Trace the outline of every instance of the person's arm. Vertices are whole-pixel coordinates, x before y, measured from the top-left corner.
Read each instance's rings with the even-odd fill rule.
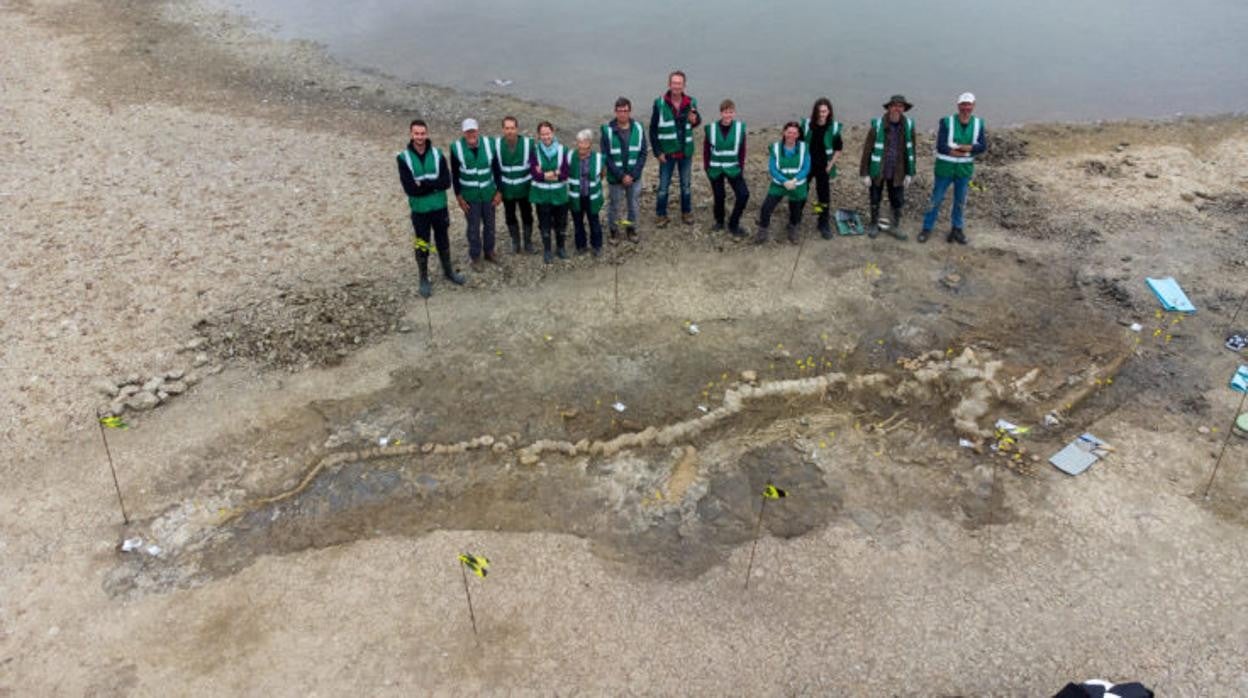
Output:
[[[691,127],[696,128],[702,124],[696,98],[690,97],[690,107],[686,118],[687,124]]]
[[[656,155],[656,157],[660,155],[662,151],[660,150],[658,140],[659,121],[660,117],[659,106],[659,102],[657,99],[652,107],[652,112],[649,129],[649,139],[651,148]]]
[[[641,140],[639,152],[637,160],[633,166],[631,174],[634,180],[637,181],[641,178],[647,158],[648,148],[648,144],[647,140],[644,136]]]
[[[746,158],[746,149],[747,135],[743,129],[741,136],[741,147],[738,156],[739,165],[744,173]]]
[[[840,133],[838,131],[833,138],[833,155],[828,162],[829,170],[835,166],[841,157],[843,149],[843,141]]]
[[[558,181],[565,182],[569,179],[570,169],[569,167],[570,155],[566,153],[560,164],[558,172]]]
[[[873,125],[869,127],[866,138],[864,141],[860,160],[859,177],[868,177],[870,172],[870,167],[871,157],[877,137],[876,130]]]
[[[421,183],[422,187],[428,186],[426,193],[430,193],[438,191],[447,191],[451,186],[451,181],[449,169],[446,165],[444,158],[438,169],[438,178],[431,184],[425,183]],[[429,156],[432,157],[432,152]]]
[[[451,164],[450,173],[454,194],[457,198],[461,197],[461,184],[459,175],[461,166],[454,148],[449,150]]]
[[[601,129],[600,149],[605,161],[605,168],[612,179],[621,179],[626,173],[621,170],[616,164],[614,160],[610,155],[611,145],[611,139],[610,137],[612,126],[608,125]],[[627,148],[627,143],[622,145]]]
[[[540,144],[535,142],[533,147],[530,152],[529,159],[529,164],[530,174],[534,181],[545,181],[543,172],[539,165],[538,150],[541,147]]]
[[[407,196],[414,197],[420,196],[428,192],[422,191],[421,187],[415,180],[404,159],[403,154],[396,157],[399,174],[402,186],[404,191]]]
[[[494,155],[495,155],[491,162],[492,177],[497,191],[501,192],[503,187],[503,179],[501,163],[501,155],[496,148]]]
[[[711,150],[711,138],[703,138],[703,147],[702,151],[703,157],[703,169],[705,170],[709,169]],[[718,128],[718,124],[711,124],[711,129]]]
[[[978,139],[971,147],[971,155],[977,155],[986,151],[988,147],[987,143],[986,128],[981,121],[981,126]]]

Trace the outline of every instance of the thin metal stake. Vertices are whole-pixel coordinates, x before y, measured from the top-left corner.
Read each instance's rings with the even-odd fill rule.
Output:
[[[618,315],[619,309],[619,273],[620,263],[618,259],[614,265],[614,299],[615,303],[614,308],[614,312]]]
[[[433,331],[430,313],[428,303],[428,299],[427,296],[424,300],[424,307],[426,312],[429,340],[430,344],[434,343],[433,342]]]
[[[120,508],[123,515],[123,521],[126,526],[130,523],[125,507],[114,464],[108,444],[104,425],[97,411],[97,424],[100,430],[101,436],[106,453]]]
[[[1238,406],[1233,415],[1231,425],[1228,429],[1211,475],[1204,492],[1204,498],[1208,499],[1211,488],[1221,463],[1238,417],[1242,413],[1246,398],[1248,398],[1248,390],[1241,394],[1241,399]]]
[[[761,500],[760,513],[756,525],[754,539],[747,569],[744,588],[748,590],[750,575],[752,569],[752,565],[760,534],[767,498],[763,497]]]
[[[796,270],[798,266],[804,245],[805,237],[807,237],[799,232],[799,246],[793,267],[791,271],[790,278],[788,282],[788,287],[791,289]]]
[[[475,621],[475,612],[474,614],[466,573],[463,563],[457,563],[461,571],[461,575],[466,596],[467,604],[474,634],[474,639],[478,637],[477,627]]]

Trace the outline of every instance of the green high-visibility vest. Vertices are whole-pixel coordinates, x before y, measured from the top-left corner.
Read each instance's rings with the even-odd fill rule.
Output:
[[[741,175],[740,156],[741,147],[744,141],[746,126],[744,122],[734,121],[729,128],[729,134],[726,138],[721,135],[720,123],[718,121],[705,126],[704,135],[710,147],[710,156],[706,174],[712,180],[716,179],[722,175],[731,178],[735,178]]]
[[[694,150],[694,142],[693,129],[686,123],[683,146],[678,140],[678,136],[674,112],[666,100],[661,96],[654,101],[659,114],[657,134],[657,140],[659,149],[662,153],[667,154],[679,152],[683,149],[685,157],[692,157]],[[691,103],[690,112],[697,109],[697,100],[690,96]]]
[[[479,138],[475,154],[473,154],[465,139],[461,137],[452,147],[460,164],[459,174],[460,194],[467,202],[481,202],[491,200],[496,192],[492,171],[493,155],[492,139],[485,137]]]
[[[643,145],[644,131],[640,123],[635,120],[631,120],[629,142],[626,149],[621,142],[612,122],[602,125],[602,130],[610,146],[609,156],[613,164],[619,169],[626,172],[638,161]],[[608,181],[613,184],[621,184],[621,178],[614,178],[608,170]]]
[[[436,182],[439,177],[443,156],[436,147],[429,146],[424,161],[418,157],[413,157],[411,149],[405,149],[397,154],[398,160],[409,169],[415,182]],[[426,213],[447,208],[447,198],[445,190],[440,190],[421,196],[408,196],[409,206],[412,212],[419,213]]]
[[[807,145],[802,141],[798,141],[793,155],[785,154],[782,141],[778,141],[771,146],[771,160],[786,179],[777,180],[773,178],[768,191],[769,195],[786,197],[792,200],[805,200],[808,195],[808,179],[797,180],[797,185],[791,192],[784,187],[784,182],[797,176],[808,154]]]
[[[947,134],[947,143],[950,148],[960,145],[973,145],[978,141],[982,128],[982,120],[978,117],[972,116],[966,125],[962,125],[956,114],[945,118]],[[962,179],[968,179],[973,176],[974,168],[974,157],[970,155],[964,157],[942,154],[937,150],[935,157],[935,175],[939,177]]]
[[[835,151],[833,147],[836,137],[841,133],[842,125],[839,121],[831,120],[828,125],[824,133],[824,140],[823,147],[828,160],[830,163]],[[810,148],[815,146],[811,143],[812,135],[812,131],[810,128],[810,118],[804,118],[801,123],[801,129],[802,139]],[[833,165],[829,170],[829,178],[834,179],[837,175],[837,168]]]
[[[883,118],[879,118],[871,120],[871,125],[876,134],[870,161],[869,174],[871,178],[878,179],[882,176],[883,168],[882,161],[885,150],[885,134],[887,121]],[[913,127],[913,121],[908,117],[902,117],[904,121],[905,165],[905,173],[912,176],[916,173],[915,160],[915,143]]]
[[[505,140],[501,137],[495,138],[495,150],[499,163],[502,175],[502,190],[503,198],[507,200],[520,200],[527,199],[530,189],[531,175],[529,167],[529,157],[532,146],[532,139],[526,136],[519,136],[515,148],[509,150]]]
[[[601,153],[591,153],[590,158],[588,191],[590,203],[590,212],[597,215],[602,207],[604,201],[602,189],[602,173],[604,166],[604,161]],[[569,170],[568,189],[568,195],[573,211],[580,211],[581,200],[580,177],[580,159],[579,150],[575,149],[569,152],[568,161]]]
[[[568,186],[566,181],[558,181],[548,182],[543,179],[534,178],[530,184],[529,201],[534,204],[544,204],[563,205],[568,203]],[[556,151],[553,157],[547,157],[542,150],[540,143],[535,143],[535,154],[539,169],[543,172],[559,172],[561,165],[565,159],[565,151],[562,144],[556,145]]]

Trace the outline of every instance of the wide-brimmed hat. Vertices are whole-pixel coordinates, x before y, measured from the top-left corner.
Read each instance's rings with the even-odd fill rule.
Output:
[[[900,103],[904,105],[904,111],[908,111],[912,109],[914,105],[908,102],[904,96],[905,95],[895,94],[889,98],[889,100],[882,107],[887,110],[893,103]]]

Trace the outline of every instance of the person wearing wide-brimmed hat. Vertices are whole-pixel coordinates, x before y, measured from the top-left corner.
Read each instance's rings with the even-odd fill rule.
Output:
[[[886,231],[899,240],[906,240],[907,236],[900,229],[905,190],[915,173],[916,137],[913,120],[903,114],[914,107],[903,95],[898,94],[891,97],[883,106],[885,112],[882,117],[871,120],[869,130],[863,144],[860,166],[860,176],[869,190],[870,212],[869,237],[876,237],[880,228],[879,211],[886,185],[892,214]]]
[[[946,240],[951,243],[968,244],[963,231],[963,212],[971,179],[974,173],[974,157],[987,150],[986,131],[981,118],[973,115],[976,100],[974,94],[967,92],[958,97],[956,114],[945,117],[940,122],[937,136],[933,190],[929,208],[924,218],[923,227],[918,237],[919,242],[926,242],[936,221],[944,197],[950,185],[955,189],[951,215],[951,228]]]

